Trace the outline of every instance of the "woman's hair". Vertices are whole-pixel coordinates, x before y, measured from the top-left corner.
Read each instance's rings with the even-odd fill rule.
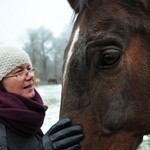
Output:
[[[8,92],[7,91],[3,85],[3,81],[1,79],[0,84],[0,91],[4,92]]]

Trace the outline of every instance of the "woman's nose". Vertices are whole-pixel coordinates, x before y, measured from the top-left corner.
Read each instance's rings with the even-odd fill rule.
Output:
[[[35,72],[35,69],[31,69],[29,70],[25,70],[25,76],[32,75],[34,76]]]
[[[29,70],[27,70],[25,74],[26,79],[30,79],[34,78],[34,73]]]

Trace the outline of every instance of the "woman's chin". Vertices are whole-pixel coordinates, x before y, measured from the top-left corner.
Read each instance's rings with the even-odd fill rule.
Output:
[[[30,99],[34,97],[35,96],[35,92],[34,89],[25,89],[28,90],[24,92],[23,96]]]

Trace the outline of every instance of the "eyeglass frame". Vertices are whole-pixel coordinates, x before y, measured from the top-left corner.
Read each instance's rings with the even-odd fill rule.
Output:
[[[11,74],[4,77],[4,78],[17,77],[22,74],[23,75],[28,76],[29,73],[33,73],[34,74],[36,70],[35,68],[32,68],[28,70],[24,70],[17,73],[11,75]]]

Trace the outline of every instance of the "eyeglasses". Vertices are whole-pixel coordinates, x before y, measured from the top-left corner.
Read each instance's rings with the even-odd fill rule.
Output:
[[[10,75],[8,75],[4,78],[16,77],[20,78],[23,77],[28,76],[29,73],[34,75],[36,70],[35,68],[32,68],[28,70],[24,70],[17,73]]]

